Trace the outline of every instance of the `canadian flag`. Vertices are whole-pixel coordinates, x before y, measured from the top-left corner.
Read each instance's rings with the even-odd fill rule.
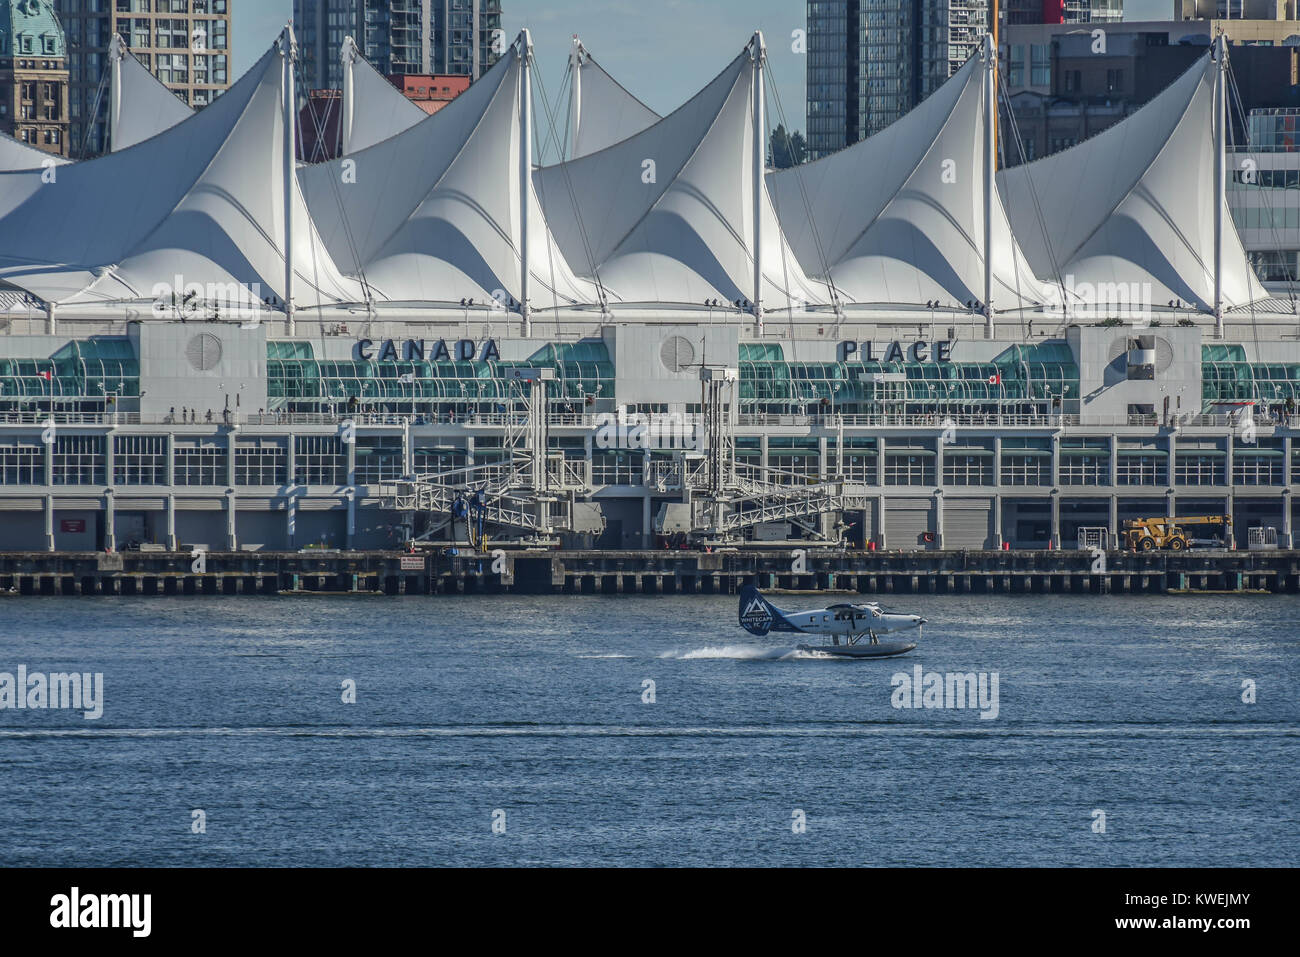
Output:
[[[988,384],[993,385],[1000,385],[1002,382],[1002,377],[1000,373],[996,373],[989,376],[987,380]]]
[[[44,379],[48,382],[52,382],[53,375],[52,370],[46,370],[39,373],[40,377]]]

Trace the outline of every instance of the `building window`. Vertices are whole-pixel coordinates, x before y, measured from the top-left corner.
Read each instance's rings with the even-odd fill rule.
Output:
[[[224,442],[219,444],[216,440],[200,440],[195,442],[177,443],[175,450],[175,484],[185,486],[210,486],[225,485],[227,480],[227,451]]]
[[[103,485],[105,480],[103,436],[57,436],[53,448],[53,485]]]
[[[250,487],[281,486],[288,483],[287,455],[286,446],[277,440],[242,441],[237,445],[235,465],[237,485]]]
[[[319,485],[337,487],[347,483],[347,465],[340,439],[336,436],[297,436],[295,440],[294,482],[301,485]]]
[[[958,486],[987,486],[993,484],[993,458],[991,453],[983,452],[974,454],[955,449],[946,451],[944,457],[944,484]]]
[[[1061,459],[1059,469],[1059,482],[1064,485],[1076,485],[1098,486],[1110,484],[1109,463],[1109,439],[1064,439],[1061,444]]]
[[[114,437],[114,483],[118,485],[137,485],[158,486],[167,485],[167,437],[159,435],[124,435]]]
[[[1285,484],[1283,452],[1279,443],[1276,447],[1262,448],[1234,448],[1232,474],[1233,485],[1248,485],[1280,486]]]
[[[924,453],[917,454],[885,454],[885,486],[934,486],[936,477],[935,457],[933,453]]]
[[[838,475],[846,481],[872,485],[877,484],[877,455],[873,452],[865,452],[849,448],[844,450]]]
[[[45,484],[44,467],[44,446],[38,439],[11,438],[0,444],[0,485],[13,486],[25,485],[34,486]]]
[[[399,480],[404,473],[403,461],[402,438],[395,436],[390,437],[372,438],[357,441],[355,482],[359,484],[377,484]]]
[[[1018,486],[1042,486],[1051,484],[1051,460],[1050,453],[1043,451],[1018,451],[1008,452],[1004,451],[1001,461],[1001,481],[1003,485]]]
[[[1136,453],[1128,453],[1121,451],[1117,463],[1117,484],[1123,486],[1161,486],[1168,484],[1168,457],[1164,452]]]
[[[420,476],[439,475],[466,468],[468,464],[468,456],[463,449],[431,447],[433,448],[415,448],[412,455],[414,474]]]
[[[1025,69],[1025,46],[1021,44],[1011,44],[1010,49],[1010,55],[1008,73],[1008,85],[1013,88],[1024,85]]]
[[[1191,452],[1178,452],[1175,457],[1175,484],[1195,486],[1220,486],[1225,484],[1225,453],[1202,454]]]
[[[644,473],[643,456],[640,452],[605,452],[593,454],[592,465],[593,482],[597,485],[641,485]]]
[[[1050,48],[1045,44],[1032,44],[1030,48],[1031,68],[1030,86],[1048,87],[1051,83]]]

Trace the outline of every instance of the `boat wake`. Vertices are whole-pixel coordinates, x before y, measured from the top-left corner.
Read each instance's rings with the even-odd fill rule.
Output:
[[[833,660],[834,656],[827,654],[795,647],[775,648],[763,648],[746,645],[723,645],[706,647],[684,651],[669,651],[660,655],[660,659],[685,660],[744,660],[767,661],[796,660]]]

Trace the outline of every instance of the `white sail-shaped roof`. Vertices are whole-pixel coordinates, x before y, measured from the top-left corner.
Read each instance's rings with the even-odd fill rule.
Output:
[[[662,118],[624,88],[584,50],[579,67],[578,117],[570,116],[570,123],[577,123],[576,135],[572,137],[571,159],[592,154],[617,143],[657,123]]]
[[[56,166],[66,165],[68,160],[59,156],[42,151],[0,132],[0,172],[6,172],[47,168],[44,166],[49,161]]]
[[[708,87],[674,113],[641,132],[599,152],[537,171],[536,180],[550,226],[570,262],[586,275],[596,275],[607,290],[624,302],[698,304],[715,297],[728,302],[754,299],[754,219],[753,98],[756,86],[750,48],[746,48]],[[781,234],[774,208],[763,184],[762,218],[763,308],[780,309],[827,301],[825,289],[808,280]]]
[[[355,153],[388,139],[426,119],[429,114],[410,100],[360,54],[351,38],[346,38],[344,50],[344,70],[351,70],[352,86],[352,102],[343,106],[351,112],[351,123],[344,117],[342,149],[345,154]]]
[[[808,274],[831,277],[840,298],[859,303],[919,305],[936,299],[947,306],[985,299],[985,150],[984,53],[977,53],[949,80],[911,112],[870,138],[812,163],[768,174],[768,180],[785,233]],[[1039,305],[1048,295],[1015,241],[1001,199],[993,197],[992,303],[995,310]]]
[[[57,169],[57,183],[44,183],[40,172],[0,174],[0,278],[49,302],[144,301],[158,297],[160,284],[230,288],[230,284],[284,297],[284,129],[281,96],[282,54],[273,48],[224,95],[200,113],[133,148]],[[340,276],[313,230],[294,182],[294,198],[295,304],[305,306],[362,300],[359,284]]]
[[[123,44],[121,51],[119,105],[118,119],[112,133],[111,149],[115,152],[121,151],[144,141],[192,116],[195,112],[182,101],[129,52]]]
[[[1216,63],[1209,54],[1133,115],[1071,149],[998,173],[999,187],[1007,201],[1014,229],[1040,275],[1059,275],[1068,287],[1082,284],[1151,283],[1151,299],[1157,306],[1176,298],[1207,312],[1214,309],[1214,206],[1216,193],[1213,124]],[[1224,199],[1224,242],[1223,298],[1227,308],[1267,298],[1250,266]],[[1035,197],[1042,216],[1041,225],[1035,207]]]
[[[480,302],[521,297],[520,54],[513,46],[499,62],[446,107],[405,131],[352,156],[300,170],[299,175],[313,216],[330,251],[347,272],[363,278],[378,298],[399,302],[455,302],[468,297]],[[548,232],[536,196],[528,190],[529,227],[530,307],[551,308],[597,301],[594,285],[576,277]]]

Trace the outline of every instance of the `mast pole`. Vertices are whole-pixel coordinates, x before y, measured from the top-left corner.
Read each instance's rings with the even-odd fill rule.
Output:
[[[569,158],[573,159],[578,155],[582,100],[581,87],[581,69],[583,46],[577,34],[574,34],[570,58],[571,82],[570,115],[570,129],[571,133]]]
[[[753,93],[753,219],[754,265],[752,304],[756,336],[761,337],[764,333],[764,323],[762,301],[763,264],[762,259],[762,223],[764,207],[765,143],[765,91],[763,69],[766,58],[765,42],[761,31],[755,31],[752,42],[752,53],[754,74]]]
[[[1223,211],[1226,205],[1226,94],[1227,44],[1226,37],[1221,35],[1216,39],[1215,52],[1218,68],[1216,73],[1214,119],[1215,143],[1215,182],[1216,186],[1214,216],[1214,309],[1216,338],[1224,338],[1223,299],[1224,238]]]
[[[120,34],[114,34],[109,45],[110,73],[109,130],[109,149],[115,152],[118,148],[118,131],[120,126],[122,93],[121,80],[121,66],[124,53],[124,42]]]
[[[983,189],[984,219],[984,284],[983,303],[986,339],[994,339],[993,286],[993,216],[994,210],[997,118],[996,95],[997,48],[991,35],[986,34],[984,45],[985,59],[984,94],[984,144],[985,153]]]
[[[521,63],[520,78],[520,148],[519,168],[520,184],[519,192],[520,214],[520,297],[521,335],[525,338],[531,337],[531,322],[529,302],[529,216],[531,189],[532,155],[531,109],[531,82],[532,44],[530,32],[524,28],[519,37]]]
[[[342,59],[342,114],[341,118],[342,130],[341,148],[343,156],[352,153],[355,107],[355,82],[354,71],[358,50],[353,38],[349,36],[343,40]]]
[[[293,228],[296,167],[296,129],[294,75],[294,61],[296,57],[296,40],[291,22],[286,27],[281,37],[282,63],[282,98],[284,133],[283,174],[284,256],[285,260],[284,291],[284,306],[287,336],[296,336],[294,309],[294,284],[295,278],[293,248],[294,233]]]

